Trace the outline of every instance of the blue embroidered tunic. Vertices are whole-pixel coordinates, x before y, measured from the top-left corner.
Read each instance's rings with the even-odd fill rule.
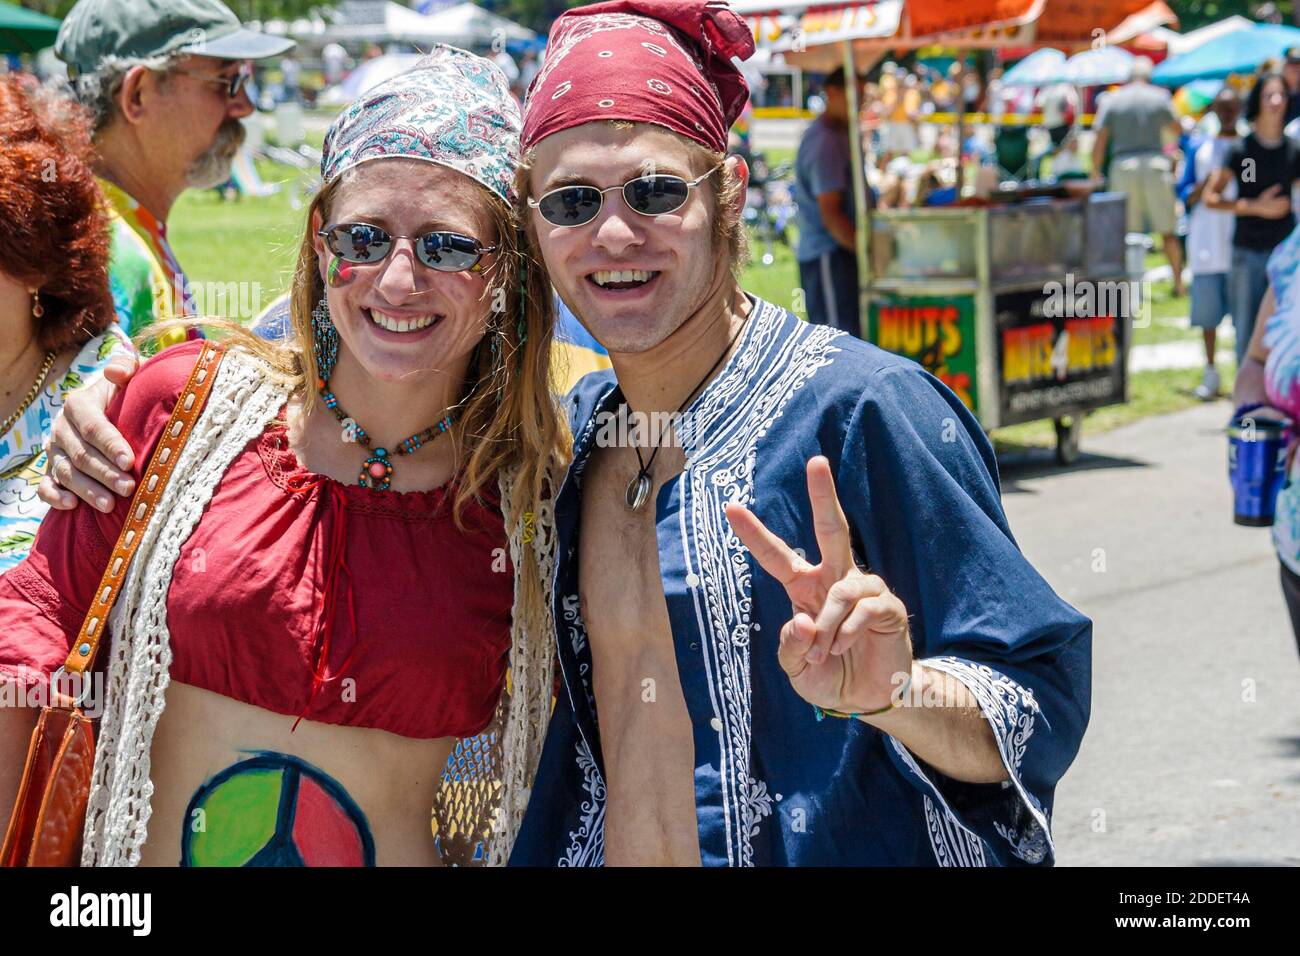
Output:
[[[1054,862],[1049,825],[1054,788],[1077,752],[1089,714],[1091,622],[1058,597],[1018,550],[1002,510],[992,448],[974,418],[951,391],[916,364],[829,328],[806,324],[781,309],[757,300],[734,355],[683,415],[676,431],[688,459],[684,472],[661,488],[655,501],[659,558],[682,690],[694,729],[695,795],[701,855],[704,865],[1022,865]],[[734,534],[723,511],[729,500],[745,504],[780,538],[819,561],[806,489],[805,462],[818,453],[829,457],[859,563],[881,576],[911,614],[915,656],[969,686],[989,722],[1010,780],[1001,784],[968,784],[946,778],[891,737],[858,720],[815,720],[813,709],[794,692],[776,659],[780,628],[793,614],[785,590],[759,567]],[[599,865],[603,862],[605,787],[589,645],[580,611],[577,575],[583,471],[595,442],[597,414],[616,411],[623,398],[609,370],[584,377],[567,400],[575,429],[574,460],[556,502],[558,553],[554,600],[563,680],[512,864]]]

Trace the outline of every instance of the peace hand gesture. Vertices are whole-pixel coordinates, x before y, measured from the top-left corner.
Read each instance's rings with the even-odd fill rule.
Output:
[[[781,629],[778,658],[795,691],[808,702],[822,709],[856,713],[877,710],[891,704],[891,694],[899,685],[895,674],[910,674],[913,660],[906,608],[878,576],[858,570],[853,556],[848,522],[839,503],[829,462],[823,455],[808,461],[807,480],[815,537],[823,560],[813,567],[741,504],[727,505],[727,516],[739,538],[762,568],[784,586],[792,604],[793,616]]]

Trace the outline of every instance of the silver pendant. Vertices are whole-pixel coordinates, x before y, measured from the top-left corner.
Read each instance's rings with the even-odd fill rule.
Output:
[[[634,511],[640,510],[649,498],[652,486],[650,478],[643,473],[639,473],[629,483],[626,490],[625,501],[628,507]]]

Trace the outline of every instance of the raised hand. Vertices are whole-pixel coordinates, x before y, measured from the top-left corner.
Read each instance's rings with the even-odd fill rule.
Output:
[[[853,557],[848,522],[839,503],[829,462],[819,455],[807,463],[807,480],[815,539],[822,557],[820,565],[811,565],[742,505],[727,505],[727,516],[739,538],[762,568],[784,586],[792,606],[792,617],[781,629],[778,659],[797,694],[821,709],[863,714],[891,705],[891,696],[911,671],[913,660],[906,608],[880,577],[859,570]]]

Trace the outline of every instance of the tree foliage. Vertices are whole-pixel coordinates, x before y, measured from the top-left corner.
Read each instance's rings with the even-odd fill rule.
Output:
[[[1260,20],[1267,17],[1267,7],[1273,7],[1280,13],[1282,22],[1300,23],[1300,0],[1274,0],[1270,3],[1263,0],[1166,0],[1178,16],[1180,32],[1187,32],[1234,15]]]
[[[508,18],[545,36],[554,20],[567,9],[582,5],[592,0],[475,0],[484,8]]]

